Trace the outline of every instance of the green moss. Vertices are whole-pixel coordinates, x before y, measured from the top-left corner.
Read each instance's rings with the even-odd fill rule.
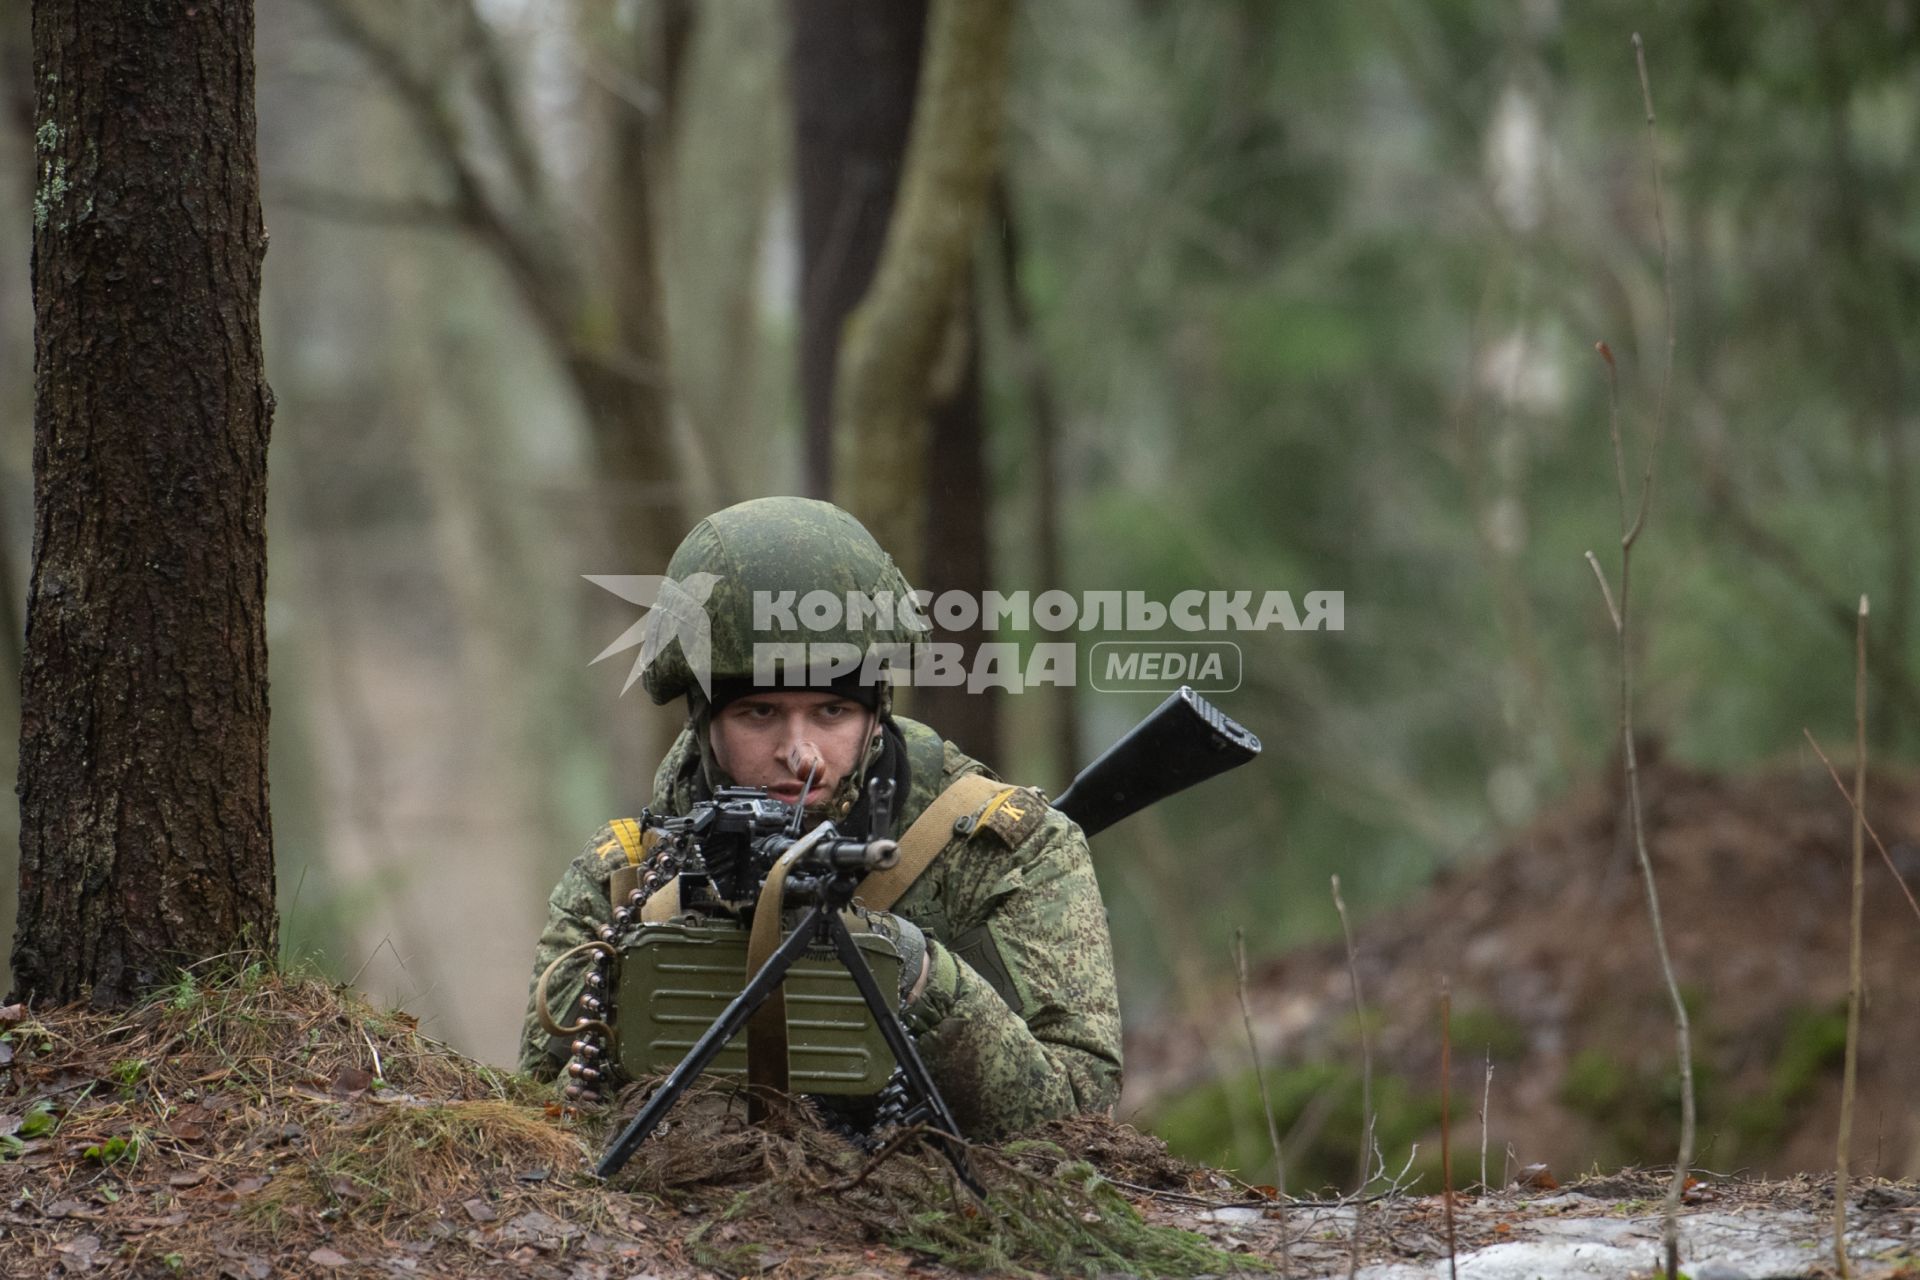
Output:
[[[1735,1132],[1743,1139],[1759,1142],[1774,1142],[1782,1136],[1815,1090],[1822,1076],[1845,1060],[1846,1014],[1844,1003],[1827,1009],[1800,1007],[1789,1011],[1785,1031],[1763,1093],[1734,1101],[1730,1118]]]
[[[1456,1061],[1489,1054],[1494,1062],[1512,1062],[1524,1057],[1528,1047],[1528,1038],[1524,1027],[1508,1016],[1486,1007],[1454,1008],[1450,1021],[1451,1040]]]
[[[1569,1064],[1561,1086],[1561,1100],[1572,1109],[1590,1117],[1604,1119],[1635,1086],[1629,1070],[1601,1050],[1590,1048],[1580,1051]]]
[[[1299,1192],[1325,1188],[1351,1188],[1355,1178],[1358,1147],[1363,1125],[1359,1068],[1316,1062],[1266,1073],[1276,1124],[1286,1148],[1288,1191]],[[1252,1183],[1271,1181],[1273,1160],[1256,1076],[1249,1072],[1224,1082],[1213,1082],[1168,1101],[1149,1119],[1149,1127],[1166,1140],[1175,1153],[1239,1172]],[[1393,1075],[1374,1080],[1375,1135],[1380,1150],[1396,1174],[1411,1148],[1439,1123],[1438,1093],[1418,1092]],[[1415,1168],[1438,1174],[1437,1151],[1425,1152]]]
[[[1602,1169],[1670,1161],[1678,1138],[1681,1113],[1681,1087],[1677,1064],[1670,1060],[1649,1068],[1613,1056],[1600,1048],[1588,1048],[1575,1056],[1562,1079],[1559,1098],[1570,1109],[1592,1120],[1598,1126],[1591,1157]],[[1693,1066],[1696,1102],[1705,1133],[1716,1104],[1718,1074],[1697,1033]]]

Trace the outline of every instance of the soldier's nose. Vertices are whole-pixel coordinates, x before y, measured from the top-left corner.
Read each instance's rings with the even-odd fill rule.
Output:
[[[793,743],[787,751],[785,761],[790,772],[797,778],[804,778],[814,769],[824,769],[824,756],[817,744],[810,740],[803,738]]]

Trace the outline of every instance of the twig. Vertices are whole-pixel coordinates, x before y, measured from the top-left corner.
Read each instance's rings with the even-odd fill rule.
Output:
[[[1455,1213],[1450,1153],[1451,994],[1449,981],[1442,976],[1440,988],[1440,1009],[1442,1036],[1441,1061],[1441,1155],[1445,1220],[1447,1235],[1449,1273],[1453,1280],[1457,1280]]]
[[[1843,796],[1848,800],[1850,806],[1883,859],[1915,913],[1916,918],[1920,918],[1920,903],[1906,883],[1876,831],[1866,819],[1860,806],[1856,803],[1828,757],[1808,730],[1803,727],[1803,732]]]
[[[1653,184],[1653,207],[1661,254],[1661,275],[1665,321],[1666,356],[1646,462],[1638,514],[1628,538],[1629,543],[1643,526],[1650,504],[1657,456],[1665,425],[1677,349],[1677,333],[1673,296],[1670,247],[1664,215],[1663,182],[1659,161],[1656,122],[1643,41],[1636,31],[1632,38],[1647,127],[1649,165]]]
[[[1362,1197],[1356,1204],[1348,1271],[1349,1280],[1356,1276],[1362,1238],[1364,1194],[1372,1176],[1374,1120],[1371,1098],[1372,1065],[1354,943],[1346,906],[1342,897],[1339,875],[1331,875],[1332,898],[1341,922],[1361,1053],[1362,1069],[1361,1092],[1362,1128],[1357,1177],[1356,1194]]]
[[[1585,554],[1585,558],[1593,570],[1611,620],[1616,631],[1622,630],[1623,625],[1620,613],[1614,602],[1609,585],[1597,558],[1589,549]],[[1606,344],[1602,343],[1597,345],[1604,353]]]
[[[1274,1158],[1276,1199],[1281,1207],[1281,1216],[1279,1229],[1283,1278],[1290,1275],[1290,1246],[1285,1215],[1286,1186],[1284,1160],[1275,1117],[1265,1078],[1251,1016],[1248,994],[1248,974],[1245,951],[1244,929],[1236,928],[1234,950],[1238,997]]]
[[[1840,1122],[1837,1143],[1833,1218],[1835,1265],[1841,1280],[1847,1280],[1851,1273],[1845,1245],[1847,1193],[1853,1114],[1855,1104],[1862,977],[1862,927],[1864,892],[1864,812],[1867,756],[1866,730],[1866,640],[1869,605],[1867,596],[1860,596],[1856,627],[1856,684],[1855,695],[1856,749],[1852,836],[1852,875],[1847,1023]]]
[[[385,1074],[381,1056],[377,1047],[363,1025],[360,1030],[363,1039],[369,1049],[373,1065],[373,1076],[376,1081],[385,1080]]]
[[[1667,1280],[1678,1280],[1679,1210],[1695,1141],[1696,1117],[1689,1017],[1672,964],[1651,858],[1648,850],[1632,719],[1632,671],[1629,639],[1631,551],[1646,523],[1674,365],[1675,333],[1672,299],[1670,250],[1665,229],[1654,113],[1642,39],[1635,32],[1633,43],[1645,109],[1655,189],[1655,213],[1661,247],[1662,279],[1667,321],[1667,358],[1650,433],[1640,495],[1635,513],[1629,521],[1625,458],[1619,423],[1618,372],[1612,353],[1605,343],[1595,345],[1605,364],[1609,399],[1609,426],[1620,512],[1621,583],[1617,596],[1607,591],[1605,578],[1591,552],[1587,555],[1601,584],[1615,629],[1619,667],[1619,720],[1632,835],[1646,891],[1656,951],[1673,1006],[1681,1083],[1682,1120],[1679,1150],[1664,1206],[1662,1232]]]
[[[1480,1187],[1483,1192],[1491,1189],[1487,1179],[1487,1156],[1491,1085],[1494,1071],[1488,1045],[1487,1052],[1482,1106],[1480,1115],[1481,1125],[1480,1170]]]

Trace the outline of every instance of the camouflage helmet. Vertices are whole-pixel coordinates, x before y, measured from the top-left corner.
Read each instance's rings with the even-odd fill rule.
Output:
[[[666,575],[676,583],[697,583],[707,590],[703,606],[709,625],[709,670],[711,681],[752,679],[755,674],[754,652],[756,644],[851,644],[865,656],[876,644],[912,646],[926,637],[926,624],[916,608],[887,610],[881,617],[868,610],[855,618],[847,608],[849,594],[867,601],[908,602],[912,590],[889,556],[860,522],[832,503],[800,497],[780,496],[748,500],[712,514],[693,528],[672,555]],[[678,640],[665,645],[645,668],[642,682],[653,702],[661,705],[698,690],[698,680]],[[827,592],[838,602],[828,627],[808,627],[798,603],[813,592]],[[755,598],[777,606],[764,610],[766,626],[755,628]]]

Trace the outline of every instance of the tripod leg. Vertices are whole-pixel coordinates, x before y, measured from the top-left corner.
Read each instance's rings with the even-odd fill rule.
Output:
[[[984,1201],[985,1191],[972,1172],[957,1124],[924,1065],[891,1000],[884,995],[838,912],[827,917],[824,927],[833,942],[839,959],[854,979],[902,1073],[909,1093],[933,1116],[936,1143],[964,1185]]]
[[[838,922],[836,914],[816,904],[712,1025],[702,1035],[629,1124],[608,1146],[594,1172],[602,1179],[610,1177],[625,1165],[639,1145],[648,1137],[698,1074],[705,1069],[782,982],[790,968],[819,936],[825,920]]]

